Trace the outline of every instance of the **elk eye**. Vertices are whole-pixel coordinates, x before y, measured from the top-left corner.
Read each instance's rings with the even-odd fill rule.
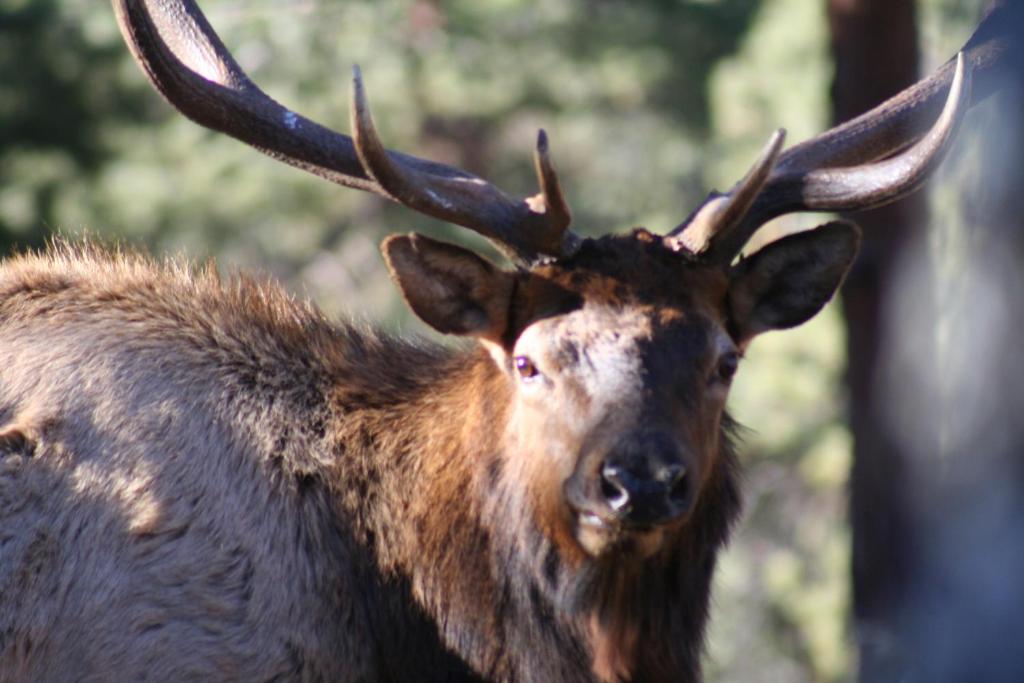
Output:
[[[516,356],[514,359],[514,365],[517,372],[522,379],[527,380],[537,377],[539,372],[533,362],[527,356]]]
[[[726,383],[730,382],[738,369],[739,355],[736,351],[731,351],[722,356],[719,362],[714,379]]]

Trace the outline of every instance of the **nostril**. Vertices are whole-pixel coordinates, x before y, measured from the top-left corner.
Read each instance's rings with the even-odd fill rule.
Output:
[[[628,476],[622,468],[606,463],[601,470],[600,482],[601,494],[612,509],[618,512],[629,505],[630,495],[623,477]]]
[[[687,469],[681,464],[667,464],[660,468],[656,479],[670,488],[674,488],[678,483],[686,477]]]

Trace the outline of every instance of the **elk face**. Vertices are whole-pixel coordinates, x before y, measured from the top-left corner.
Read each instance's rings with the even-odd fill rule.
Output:
[[[816,313],[834,293],[857,251],[858,234],[851,225],[835,224],[783,239],[730,268],[705,264],[673,251],[660,238],[640,229],[630,235],[585,242],[573,257],[514,273],[504,272],[473,253],[417,235],[388,238],[383,249],[392,273],[413,311],[440,332],[474,336],[486,345],[509,385],[506,471],[524,490],[535,521],[563,550],[593,559],[611,552],[647,557],[657,552],[693,512],[719,457],[726,397],[742,351],[751,338],[762,331],[798,325]]]
[[[595,276],[580,294],[579,308],[531,321],[517,337],[511,351],[516,397],[510,425],[516,456],[524,460],[525,478],[538,493],[541,519],[559,519],[574,539],[590,556],[598,556],[613,548],[647,555],[660,548],[665,531],[683,522],[692,510],[717,452],[718,429],[731,374],[720,375],[717,368],[735,367],[738,352],[712,309],[702,310],[684,300],[645,301],[639,293],[606,276]]]

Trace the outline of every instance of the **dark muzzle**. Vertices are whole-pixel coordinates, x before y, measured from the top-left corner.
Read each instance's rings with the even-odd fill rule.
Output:
[[[652,526],[671,522],[687,512],[692,501],[691,479],[679,446],[667,435],[655,433],[635,436],[624,442],[607,456],[600,470],[600,491],[605,503],[619,520],[630,526]]]

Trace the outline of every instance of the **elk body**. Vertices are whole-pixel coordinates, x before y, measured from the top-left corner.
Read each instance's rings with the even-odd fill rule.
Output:
[[[1001,44],[979,41],[957,62],[860,123],[783,152],[779,133],[746,178],[727,194],[713,196],[689,221],[663,238],[646,231],[582,240],[567,230],[570,215],[541,136],[536,157],[541,194],[520,202],[462,171],[384,150],[374,132],[358,74],[354,82],[353,140],[322,128],[276,105],[245,78],[194,5],[177,0],[117,1],[114,6],[131,49],[159,90],[186,115],[309,170],[484,233],[518,263],[507,271],[464,249],[416,235],[390,237],[382,247],[391,274],[414,312],[438,331],[468,338],[455,350],[330,322],[271,283],[91,247],[68,245],[10,259],[0,268],[0,671],[0,681],[135,680],[697,681],[713,564],[740,506],[725,398],[741,352],[756,334],[803,323],[831,297],[857,252],[858,230],[840,222],[780,240],[735,264],[733,258],[759,224],[785,211],[877,205],[915,189],[940,157],[970,101],[969,74],[992,64]],[[945,100],[943,112],[929,128],[916,118]]]

